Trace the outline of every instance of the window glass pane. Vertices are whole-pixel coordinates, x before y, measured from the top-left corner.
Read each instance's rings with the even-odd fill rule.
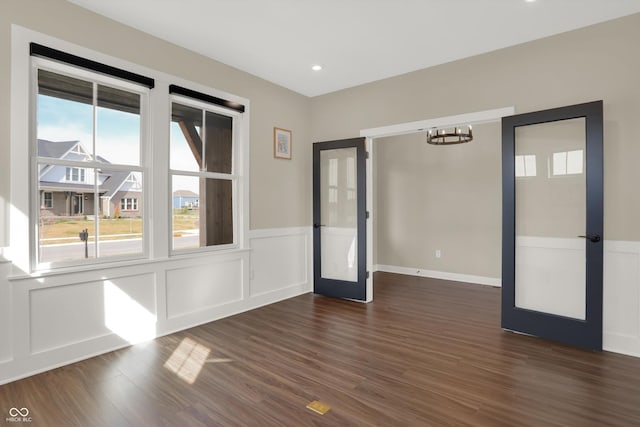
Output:
[[[131,165],[140,165],[140,95],[130,92],[106,86],[98,85],[96,136],[96,150],[97,160],[101,162]]]
[[[200,178],[196,177],[176,175],[172,177],[172,194],[173,226],[172,230],[173,234],[173,249],[177,250],[181,249],[196,248],[200,247],[200,231],[201,227],[200,218]]]
[[[206,112],[205,124],[205,135],[206,143],[204,152],[205,152],[206,171],[213,172],[232,174],[232,128],[233,118],[210,112]]]
[[[202,110],[184,105],[172,103],[172,115],[170,139],[170,167],[175,170],[192,171],[197,171],[201,170],[202,162]]]
[[[540,159],[549,159],[548,164],[552,173],[545,171],[526,180],[515,180],[515,304],[518,308],[585,320],[585,255],[585,239],[577,237],[585,234],[586,222],[586,180],[583,174],[571,174],[573,158],[577,157],[582,161],[582,155],[571,154],[582,151],[585,146],[585,118],[579,118],[517,127],[515,133],[515,155],[536,156]]]
[[[204,184],[203,199],[201,203],[206,213],[206,239],[204,243],[207,246],[227,244],[234,244],[233,231],[233,201],[232,190],[233,186],[231,180],[213,179],[204,179]]]
[[[103,169],[97,173],[99,198],[99,233],[98,254],[100,258],[133,254],[141,254],[143,250],[142,240],[143,226],[142,220],[143,198],[143,178],[141,172],[107,170]]]
[[[38,185],[38,190],[40,194],[44,193],[45,204],[41,208],[38,216],[39,228],[39,262],[43,263],[85,259],[85,244],[80,238],[80,234],[83,230],[88,229],[87,251],[86,258],[95,258],[95,231],[94,202],[96,198],[94,194],[94,174],[93,169],[85,168],[85,182],[66,182],[65,177],[65,167],[57,165],[39,164],[40,178]]]
[[[234,243],[233,202],[233,182],[229,180],[192,177],[175,175],[173,179],[173,249],[182,249],[221,245]]]
[[[91,160],[92,149],[93,109],[92,103],[93,95],[93,83],[43,70],[38,70],[37,121],[37,137],[38,141],[37,152],[38,156],[77,161],[86,161]]]

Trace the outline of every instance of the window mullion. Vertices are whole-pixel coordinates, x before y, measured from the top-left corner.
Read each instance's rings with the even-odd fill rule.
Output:
[[[201,168],[200,168],[202,172],[207,172],[206,157],[207,146],[206,142],[207,138],[206,131],[207,126],[206,125],[206,110],[202,109],[202,127],[201,131],[202,137],[201,135],[202,147],[202,153]]]
[[[99,188],[98,169],[94,168],[93,170],[94,186],[94,193],[93,197],[94,201],[94,255],[97,260],[99,257],[99,236],[100,226],[98,206],[99,200]],[[96,142],[97,136],[97,111],[98,89],[98,85],[94,80],[93,85],[93,97],[92,101],[93,105],[92,130],[92,161],[97,163],[97,146]]]

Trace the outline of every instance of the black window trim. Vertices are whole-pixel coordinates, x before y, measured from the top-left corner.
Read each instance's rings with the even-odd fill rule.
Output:
[[[219,106],[241,113],[245,113],[245,106],[239,103],[227,100],[203,93],[172,84],[169,87],[169,93],[174,94],[181,95],[186,97],[195,99]]]
[[[151,78],[135,73],[75,55],[32,42],[30,45],[30,55],[45,58],[72,65],[89,70],[139,84],[152,89],[155,85],[155,80]]]

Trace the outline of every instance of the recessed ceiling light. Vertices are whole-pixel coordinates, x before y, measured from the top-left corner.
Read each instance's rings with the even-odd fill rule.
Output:
[[[526,2],[531,3],[535,2],[537,0],[525,0]]]
[[[318,71],[322,70],[322,66],[317,64],[315,65],[314,65],[310,68],[314,71]]]

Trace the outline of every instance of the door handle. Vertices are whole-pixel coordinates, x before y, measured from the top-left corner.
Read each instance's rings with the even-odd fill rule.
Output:
[[[591,235],[587,234],[588,235],[581,235],[577,236],[577,237],[589,239],[591,242],[596,243],[601,241],[601,237],[599,234],[595,234]]]
[[[323,224],[315,224],[314,222],[313,226],[314,228],[318,228],[326,226]]]

